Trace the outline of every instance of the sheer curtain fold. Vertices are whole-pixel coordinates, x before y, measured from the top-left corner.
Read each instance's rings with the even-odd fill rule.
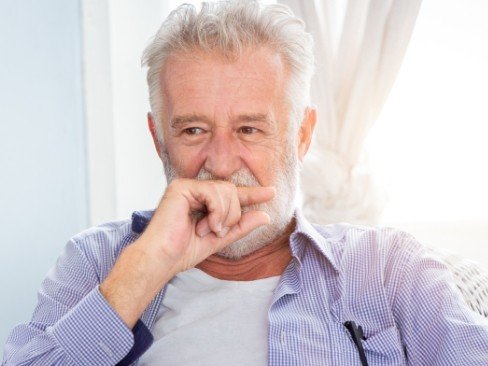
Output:
[[[363,142],[378,116],[396,77],[409,42],[422,0],[280,0],[279,2],[289,6],[307,25],[307,29],[314,35],[316,59],[316,74],[312,83],[312,101],[318,108],[319,119],[315,138],[310,157],[305,161],[302,172],[302,201],[304,213],[314,222],[325,224],[341,221],[363,224],[375,224],[382,210],[383,200],[380,193],[368,171],[366,155],[363,150]]]

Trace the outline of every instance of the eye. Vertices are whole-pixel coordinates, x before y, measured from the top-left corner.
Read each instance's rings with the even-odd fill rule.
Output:
[[[239,128],[239,132],[245,134],[250,135],[248,134],[253,134],[259,131],[257,128],[246,126],[244,126]]]
[[[203,133],[205,131],[201,128],[197,127],[188,127],[190,128],[185,128],[183,131],[184,134],[191,135],[199,135]]]

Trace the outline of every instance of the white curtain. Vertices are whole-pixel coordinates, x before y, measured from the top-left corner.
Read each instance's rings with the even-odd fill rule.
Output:
[[[307,28],[314,36],[316,56],[316,72],[312,86],[312,99],[318,110],[318,122],[314,143],[302,171],[302,201],[304,214],[313,222],[324,224],[336,222],[346,222],[371,225],[376,223],[384,203],[383,196],[369,173],[367,161],[363,148],[363,142],[376,119],[394,82],[409,42],[422,0],[280,0],[279,2],[287,5],[306,22]]]

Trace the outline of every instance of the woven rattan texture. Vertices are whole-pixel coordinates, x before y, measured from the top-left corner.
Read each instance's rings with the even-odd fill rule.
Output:
[[[454,275],[456,284],[460,290],[465,300],[473,310],[488,318],[488,270],[484,268],[475,262],[461,257],[453,253],[443,249],[435,248],[430,248],[433,252],[445,262],[451,270]]]

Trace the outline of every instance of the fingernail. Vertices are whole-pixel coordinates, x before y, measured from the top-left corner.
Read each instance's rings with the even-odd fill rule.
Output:
[[[221,223],[217,223],[216,226],[216,232],[219,233],[222,229],[222,225]]]
[[[221,238],[225,237],[229,231],[230,230],[229,227],[224,227],[222,230],[217,233],[217,236]]]

